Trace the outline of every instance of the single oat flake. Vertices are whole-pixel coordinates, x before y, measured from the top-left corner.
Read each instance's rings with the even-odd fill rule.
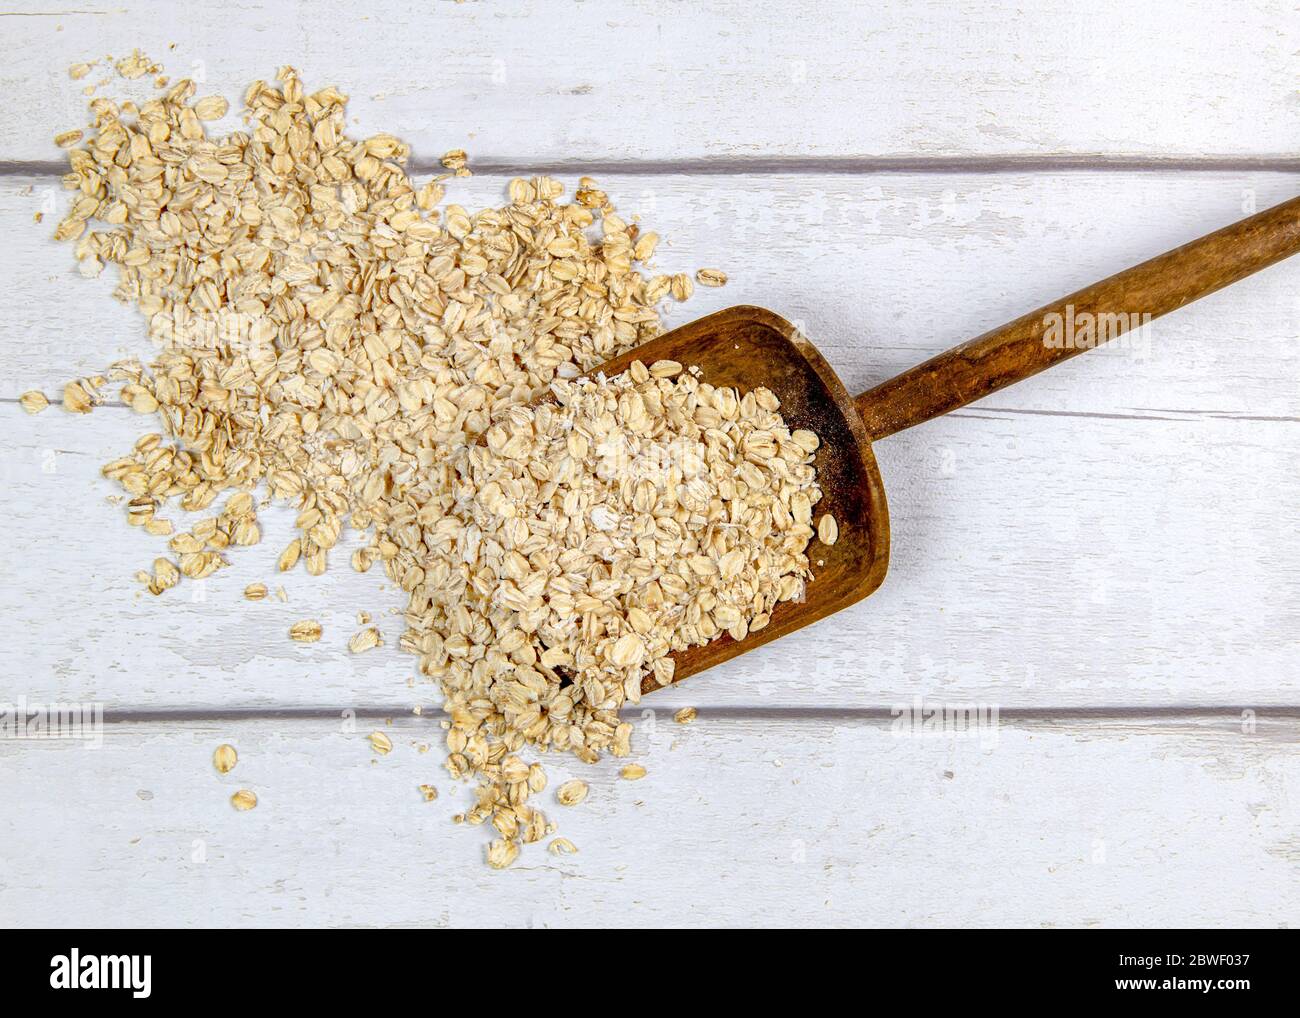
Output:
[[[235,766],[237,762],[237,753],[234,747],[228,744],[221,744],[213,753],[213,764],[216,770],[222,774],[229,773]]]
[[[318,641],[322,634],[322,627],[320,623],[314,620],[303,620],[293,624],[289,631],[291,639],[305,643]]]
[[[19,399],[20,404],[25,411],[30,414],[38,414],[48,408],[49,400],[41,391],[31,390],[22,394]]]
[[[195,115],[199,120],[206,121],[218,120],[225,116],[228,110],[228,102],[224,97],[217,95],[212,95],[196,101],[193,108]]]
[[[63,392],[63,406],[69,412],[81,414],[89,413],[93,406],[92,393],[82,381],[74,381],[65,385]]]
[[[257,796],[252,791],[245,789],[241,789],[232,794],[230,800],[233,807],[239,811],[248,811],[253,809],[257,806],[258,802]]]
[[[350,638],[348,645],[349,651],[355,654],[380,646],[381,642],[381,636],[378,629],[372,626],[360,630]]]
[[[561,805],[570,806],[579,804],[586,798],[589,789],[586,783],[576,778],[563,783],[556,789],[556,799]]]
[[[517,842],[503,838],[492,841],[488,849],[487,860],[490,867],[494,869],[504,869],[511,865],[518,856],[520,850]]]

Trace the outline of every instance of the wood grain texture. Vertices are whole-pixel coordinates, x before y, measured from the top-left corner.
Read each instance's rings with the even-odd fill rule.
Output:
[[[436,753],[420,754],[413,744],[431,737],[430,721],[395,721],[392,754],[376,759],[364,736],[383,721],[360,719],[350,735],[338,721],[258,721],[176,725],[110,725],[102,749],[66,744],[0,744],[0,919],[8,925],[344,925],[379,926],[764,925],[1273,926],[1294,923],[1300,910],[1297,721],[1260,716],[1251,735],[1234,715],[1156,722],[1098,718],[1083,724],[1000,725],[995,739],[895,735],[890,722],[712,718],[682,728],[660,711],[635,747],[649,775],[638,783],[619,781],[613,759],[581,770],[593,790],[581,808],[558,807],[550,790],[538,797],[580,853],[560,860],[534,846],[507,872],[492,872],[481,861],[488,833],[449,822],[470,796],[444,778]],[[241,761],[231,774],[219,777],[211,767],[211,751],[224,740],[237,746]],[[240,786],[255,790],[260,804],[250,814],[233,811],[227,797]],[[423,802],[416,785],[432,781],[442,793],[435,803]],[[556,761],[551,788],[576,765]]]
[[[877,444],[894,529],[891,574],[876,596],[829,621],[716,670],[681,694],[684,703],[888,706],[920,692],[1020,706],[1296,703],[1300,545],[1276,536],[1300,494],[1298,265],[1282,264],[1154,323],[1149,345],[1097,351],[962,412]],[[1082,283],[1236,219],[1249,199],[1264,207],[1297,189],[1287,174],[1095,174],[765,178],[614,175],[604,182],[621,206],[664,232],[663,269],[723,266],[733,282],[668,310],[671,323],[742,301],[764,301],[801,324],[850,387],[859,389]],[[104,699],[117,708],[411,705],[412,662],[394,650],[398,619],[384,626],[391,648],[357,659],[342,650],[353,610],[395,608],[397,595],[342,565],[318,580],[294,573],[289,606],[246,604],[238,594],[250,580],[273,581],[272,561],[290,532],[286,518],[270,517],[266,545],[234,555],[235,567],[207,581],[206,602],[192,603],[187,586],[146,603],[131,577],[160,547],[123,523],[97,468],[127,448],[146,421],[120,407],[104,407],[86,420],[53,409],[33,419],[8,402],[1,453],[13,525],[1,537],[0,667],[36,696]],[[34,385],[51,390],[141,346],[139,316],[110,299],[111,280],[81,280],[68,251],[30,218],[48,180],[16,177],[0,188],[0,227],[10,239],[0,258],[10,285],[0,296],[11,339],[0,345],[0,394],[11,399]],[[309,648],[288,643],[283,630],[308,614],[327,622],[327,639]],[[472,178],[453,191],[470,207],[500,198],[502,179]]]
[[[398,127],[423,161],[460,146],[486,162],[545,163],[807,160],[1091,155],[1187,159],[1295,156],[1300,108],[1293,100],[1300,20],[1290,0],[1149,0],[1140,4],[1081,5],[1065,0],[974,0],[821,4],[814,25],[800,25],[786,5],[740,1],[668,6],[654,0],[593,4],[530,1],[516,5],[382,0],[359,8],[348,3],[87,0],[59,11],[33,0],[10,1],[5,19],[7,103],[0,113],[0,160],[56,160],[51,135],[84,122],[84,104],[66,69],[75,62],[142,48],[175,75],[189,74],[234,97],[252,80],[292,61],[311,83],[335,84],[354,96],[353,113],[364,131]]]

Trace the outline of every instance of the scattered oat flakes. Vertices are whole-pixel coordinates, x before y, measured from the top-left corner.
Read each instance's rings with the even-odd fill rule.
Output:
[[[231,744],[222,744],[213,753],[213,764],[216,770],[222,774],[229,773],[235,766],[237,762],[237,752]]]
[[[181,571],[176,564],[165,558],[160,557],[154,560],[152,576],[147,579],[147,588],[151,594],[158,595],[164,591],[177,585],[180,580]]]
[[[204,579],[211,575],[226,564],[221,555],[215,551],[194,551],[180,554],[178,564],[180,573],[192,579]],[[301,639],[310,640],[319,638],[319,625],[316,637],[307,637],[291,634],[294,639]]]
[[[265,583],[255,582],[247,585],[244,590],[243,594],[246,599],[252,601],[260,601],[264,599],[268,596],[268,588]]]
[[[453,149],[444,154],[441,160],[443,166],[454,171],[456,176],[469,176],[470,172],[467,167],[467,155],[463,149]]]
[[[156,499],[150,496],[136,496],[127,502],[127,519],[129,525],[142,526],[153,518],[158,504]]]
[[[438,796],[438,792],[436,787],[430,784],[420,784],[419,789],[425,801],[432,801],[436,800]]]
[[[232,794],[230,800],[235,809],[239,811],[247,811],[251,810],[257,806],[258,802],[257,796],[251,790],[241,789]]]
[[[155,63],[137,48],[130,56],[116,62],[115,67],[120,76],[127,79],[137,79],[148,74],[156,74],[162,70],[161,66]]]
[[[818,540],[824,545],[831,546],[835,544],[838,537],[838,525],[834,517],[829,513],[822,516],[817,527]]]
[[[577,847],[568,839],[563,837],[558,837],[551,840],[547,847],[548,851],[554,855],[565,855],[576,854],[578,851]]]
[[[121,394],[123,401],[137,413],[148,414],[156,412],[160,406],[154,395],[141,385],[129,384],[123,387]]]
[[[697,719],[698,713],[697,709],[693,707],[683,707],[674,714],[674,722],[685,725],[693,722]]]
[[[646,777],[647,771],[644,766],[637,764],[627,764],[621,769],[620,774],[623,779],[631,781],[640,779]]]
[[[696,271],[696,281],[701,285],[709,287],[722,287],[728,282],[728,275],[721,270],[709,268],[703,268]]]
[[[368,737],[374,752],[380,755],[387,755],[393,748],[393,744],[388,735],[380,731],[374,731]]]
[[[503,866],[555,828],[527,799],[547,788],[544,771],[517,755],[524,747],[569,752],[584,761],[631,752],[632,727],[618,710],[674,677],[672,650],[762,629],[777,603],[803,596],[812,506],[820,499],[807,443],[782,422],[774,394],[717,388],[673,361],[638,366],[616,379],[576,381],[577,375],[660,334],[659,300],[689,298],[695,286],[687,273],[646,278],[632,266],[654,255],[658,237],[619,216],[606,193],[584,176],[571,204],[550,176],[510,181],[508,205],[474,212],[448,203],[438,180],[416,187],[403,168],[410,148],[390,135],[348,138],[344,95],[330,86],[308,93],[293,69],[246,92],[248,130],[208,138],[204,124],[222,105],[182,78],[157,99],[138,106],[94,99],[89,140],[69,150],[71,209],[56,230],[88,274],[114,264],[120,297],[138,305],[159,352],[153,362],[115,365],[124,403],[159,420],[159,429],[103,469],[136,503],[132,518],[150,528],[165,501],[194,513],[264,482],[270,499],[295,505],[297,533],[278,563],[319,576],[340,553],[361,573],[377,565],[405,596],[407,629],[399,641],[443,691],[449,773],[477,780],[477,801],[461,818],[498,832],[488,861]],[[230,500],[223,512],[171,540],[180,563],[144,576],[152,589],[161,575],[203,577],[224,566],[223,550],[262,539],[249,502]],[[117,67],[135,78],[161,71],[138,51]],[[319,640],[320,623],[303,620],[290,629],[295,640]],[[370,536],[364,546],[339,552],[345,525]],[[444,164],[458,175],[469,173],[459,149]],[[555,404],[525,405],[549,390]]]

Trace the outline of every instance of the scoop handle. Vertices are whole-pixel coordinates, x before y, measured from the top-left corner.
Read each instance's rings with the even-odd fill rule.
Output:
[[[920,364],[858,396],[855,402],[873,439],[882,438],[955,410],[1217,290],[1300,251],[1300,200],[1299,196],[1121,272],[1042,307]]]

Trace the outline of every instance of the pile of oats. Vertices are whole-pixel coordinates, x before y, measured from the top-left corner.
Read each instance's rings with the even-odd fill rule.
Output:
[[[810,572],[804,551],[812,536],[812,508],[820,497],[811,460],[819,440],[809,431],[790,432],[779,415],[777,398],[764,388],[745,394],[706,383],[674,362],[661,361],[648,368],[637,361],[622,376],[554,382],[554,401],[510,408],[487,431],[484,442],[449,460],[445,482],[421,508],[428,520],[420,547],[395,558],[404,587],[411,589],[407,643],[421,654],[421,668],[442,680],[454,724],[476,731],[490,702],[504,731],[593,760],[602,749],[626,756],[631,729],[616,716],[624,702],[637,703],[647,674],[662,686],[673,681],[672,652],[707,642],[725,631],[738,640],[766,625],[777,602],[801,597]]]
[[[692,295],[690,274],[645,276],[635,267],[653,257],[658,237],[619,217],[605,193],[584,177],[571,203],[551,177],[512,180],[506,206],[473,212],[444,201],[443,180],[470,173],[463,150],[446,153],[448,173],[417,185],[404,169],[409,148],[390,134],[355,140],[345,132],[346,97],[332,87],[309,93],[291,68],[254,84],[246,92],[245,130],[210,139],[203,123],[225,116],[228,104],[184,79],[147,102],[92,101],[90,130],[66,133],[73,205],[54,235],[73,244],[84,276],[117,266],[116,296],[139,307],[158,353],[68,385],[62,403],[72,412],[91,412],[111,380],[125,403],[161,424],[103,470],[129,494],[128,520],[167,540],[171,552],[139,575],[153,595],[227,567],[231,548],[261,541],[254,491],[297,507],[297,532],[279,557],[279,568],[324,572],[346,526],[370,535],[350,561],[361,572],[378,563],[408,596],[403,646],[443,691],[450,773],[479,779],[476,804],[456,819],[497,829],[487,860],[499,868],[556,828],[528,799],[547,787],[543,768],[518,756],[526,745],[594,760],[602,751],[627,756],[632,732],[618,710],[639,698],[642,678],[672,681],[672,652],[726,632],[739,639],[764,625],[778,601],[802,596],[817,488],[812,463],[816,436],[786,429],[773,394],[716,388],[677,364],[636,365],[619,378],[578,379],[580,374],[662,332],[658,302]],[[203,512],[221,498],[223,508],[179,534],[162,514],[168,505]],[[367,626],[347,641],[356,654],[382,645],[380,630]],[[320,623],[302,619],[289,629],[295,641],[320,640]],[[155,73],[145,57],[132,57],[121,74]],[[696,276],[703,285],[724,285],[725,273],[707,268]],[[557,801],[578,802],[586,794],[569,781]],[[29,392],[21,405],[39,413],[49,401]],[[244,595],[260,601],[268,588],[257,582]],[[374,733],[376,751],[392,749],[386,735]]]

